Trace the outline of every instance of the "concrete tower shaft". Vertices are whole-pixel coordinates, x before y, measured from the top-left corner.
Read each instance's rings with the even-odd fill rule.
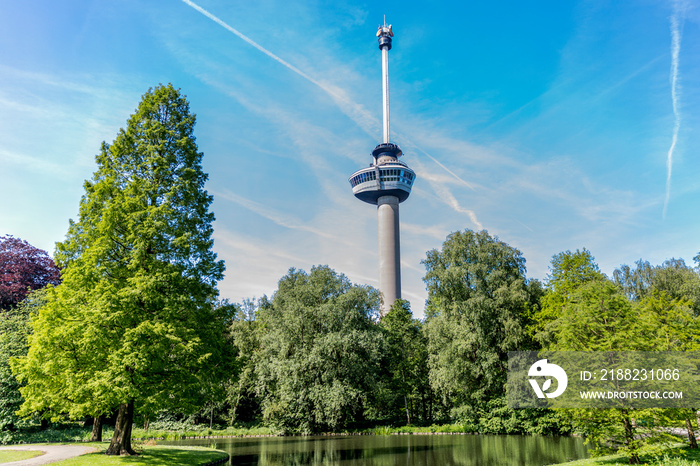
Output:
[[[394,196],[383,196],[378,199],[378,209],[379,239],[378,243],[379,255],[379,288],[384,298],[385,310],[389,309],[396,299],[401,299],[400,241],[399,216],[399,199]]]

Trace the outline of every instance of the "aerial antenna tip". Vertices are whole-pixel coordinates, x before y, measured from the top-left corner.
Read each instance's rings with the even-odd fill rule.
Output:
[[[379,37],[383,36],[388,37],[393,37],[393,33],[392,26],[391,24],[387,25],[385,15],[384,18],[384,23],[383,25],[379,24],[378,30],[376,36]]]

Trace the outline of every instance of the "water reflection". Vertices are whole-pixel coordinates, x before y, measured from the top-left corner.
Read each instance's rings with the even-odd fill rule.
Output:
[[[213,446],[231,453],[231,465],[277,466],[282,465],[364,465],[374,466],[397,465],[417,466],[422,465],[498,466],[513,465],[547,465],[586,457],[587,450],[581,438],[525,436],[433,435],[391,435],[387,436],[347,436],[289,437],[229,439],[204,439],[167,442],[171,444]]]

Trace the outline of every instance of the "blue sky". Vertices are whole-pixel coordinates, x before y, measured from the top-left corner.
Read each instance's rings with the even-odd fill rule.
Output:
[[[0,234],[14,234],[51,253],[77,212],[83,181],[91,176],[101,141],[111,142],[150,86],[171,82],[185,93],[198,120],[195,132],[214,199],[216,252],[226,261],[226,277],[219,285],[221,295],[235,301],[272,293],[288,268],[327,264],[357,283],[377,286],[377,209],[353,198],[347,177],[371,161],[370,152],[381,139],[381,60],[374,33],[385,15],[396,33],[390,59],[392,141],[398,143],[418,177],[410,198],[401,207],[403,294],[420,317],[426,296],[421,260],[454,230],[483,228],[524,253],[530,278],[546,279],[552,254],[588,247],[605,273],[642,258],[656,264],[675,256],[690,262],[700,249],[700,157],[700,9],[697,2],[663,1],[414,2],[240,1],[209,0],[101,1],[0,0]]]

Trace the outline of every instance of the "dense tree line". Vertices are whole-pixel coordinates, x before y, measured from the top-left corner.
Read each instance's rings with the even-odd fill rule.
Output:
[[[698,317],[698,294],[700,290],[700,270],[686,265],[683,260],[671,259],[656,267],[640,259],[634,268],[624,265],[614,271],[612,279],[601,273],[590,252],[585,249],[575,252],[567,251],[554,256],[548,290],[531,332],[544,348],[553,350],[594,351],[697,351],[700,347],[700,321]],[[691,448],[697,448],[694,426],[696,419],[695,410],[685,409],[585,409],[563,410],[562,415],[570,419],[592,441],[596,454],[619,450],[626,453],[631,464],[639,464],[640,454],[657,451],[660,444],[675,440],[657,426],[679,421],[685,422]]]
[[[327,346],[329,341],[342,342],[330,323],[322,325],[331,307],[337,319],[346,312],[328,290],[353,289],[344,277],[326,268],[315,268],[309,275],[294,269],[280,281],[280,288],[271,300],[262,299],[256,308],[248,303],[242,319],[231,324],[237,341],[241,341],[239,382],[235,395],[238,403],[248,398],[246,415],[231,420],[277,422],[288,431],[319,431],[384,423],[396,425],[457,422],[467,429],[485,433],[566,433],[575,430],[586,433],[600,453],[620,448],[634,458],[666,438],[656,430],[642,427],[685,420],[692,440],[695,417],[691,411],[643,410],[628,412],[617,410],[512,410],[506,405],[507,351],[540,349],[590,351],[619,350],[695,350],[700,336],[695,293],[700,287],[700,272],[676,259],[655,267],[640,261],[635,270],[623,265],[609,278],[600,271],[591,253],[585,249],[554,255],[545,285],[525,277],[525,261],[520,252],[486,233],[466,231],[450,234],[440,250],[429,251],[424,262],[429,296],[424,321],[413,319],[407,302],[398,301],[384,317],[379,314],[377,302],[368,289],[362,298],[365,320],[354,328],[366,341],[371,340],[379,351],[362,353],[373,361],[357,358],[349,350],[347,359],[336,360]],[[357,410],[346,411],[340,402],[322,408],[293,396],[279,374],[287,374],[297,384],[292,393],[326,393],[324,401],[335,400],[334,387],[342,387]],[[317,354],[325,354],[325,363],[345,364],[371,376],[367,385],[357,378],[355,387],[345,386],[342,371],[322,365]],[[362,351],[367,347],[357,342],[352,349]],[[288,284],[296,283],[292,301]],[[270,368],[278,368],[274,379],[270,380]]]
[[[601,452],[620,449],[629,453],[632,462],[665,436],[642,426],[682,419],[694,440],[694,412],[687,410],[513,410],[506,406],[507,351],[539,349],[568,350],[697,350],[700,333],[697,309],[700,273],[680,260],[670,260],[656,267],[640,260],[635,267],[621,266],[609,279],[599,269],[590,251],[563,252],[553,257],[546,286],[525,277],[525,261],[520,252],[485,232],[464,231],[450,234],[440,250],[429,251],[424,261],[429,294],[425,320],[414,319],[407,301],[397,301],[385,315],[380,314],[381,295],[371,287],[356,285],[326,266],[315,267],[309,272],[292,269],[281,279],[273,296],[236,304],[225,301],[211,303],[210,313],[220,325],[222,346],[209,362],[220,369],[197,383],[197,395],[187,404],[158,405],[160,409],[135,408],[144,419],[183,418],[218,424],[264,423],[284,432],[322,432],[379,425],[417,425],[437,423],[459,423],[469,430],[487,433],[566,433],[575,429],[586,434]],[[49,290],[34,294],[13,309],[13,317],[3,319],[3,359],[27,353],[28,318],[40,320],[43,309],[50,309]],[[24,404],[23,413],[37,412],[54,416],[63,412],[78,417],[99,412],[74,411],[64,402],[53,402],[45,395],[43,405]],[[0,400],[17,410],[22,400],[16,386]],[[5,430],[19,419],[8,409],[2,411]]]
[[[397,300],[384,315],[378,290],[357,284],[326,266],[315,266],[309,272],[291,268],[270,297],[236,303],[218,300],[217,284],[225,268],[213,252],[211,198],[203,188],[206,179],[193,135],[194,118],[184,97],[171,86],[160,86],[146,93],[138,109],[112,144],[104,144],[96,159],[98,169],[86,184],[78,215],[54,253],[62,277],[46,253],[12,237],[0,237],[0,432],[16,429],[23,419],[93,419],[97,438],[102,420],[110,419],[116,426],[108,454],[131,454],[130,433],[135,420],[184,419],[222,425],[262,423],[288,433],[326,432],[380,425],[461,424],[465,430],[484,433],[585,433],[601,452],[612,449],[626,450],[632,462],[664,437],[656,430],[642,427],[683,419],[693,442],[694,413],[687,410],[578,410],[510,409],[506,401],[508,352],[530,350],[697,350],[700,342],[700,271],[675,258],[655,267],[641,260],[632,267],[623,265],[609,278],[601,272],[588,249],[554,255],[546,282],[528,279],[523,253],[484,231],[463,230],[449,235],[440,249],[428,251],[423,262],[428,293],[424,320],[415,319],[407,301]]]
[[[30,330],[28,323],[30,312],[44,303],[44,286],[60,284],[60,271],[47,252],[37,248],[25,241],[11,236],[0,236],[0,433],[4,431],[13,431],[21,421],[16,413],[24,400],[19,391],[20,385],[10,368],[9,359],[27,354],[27,338]]]

